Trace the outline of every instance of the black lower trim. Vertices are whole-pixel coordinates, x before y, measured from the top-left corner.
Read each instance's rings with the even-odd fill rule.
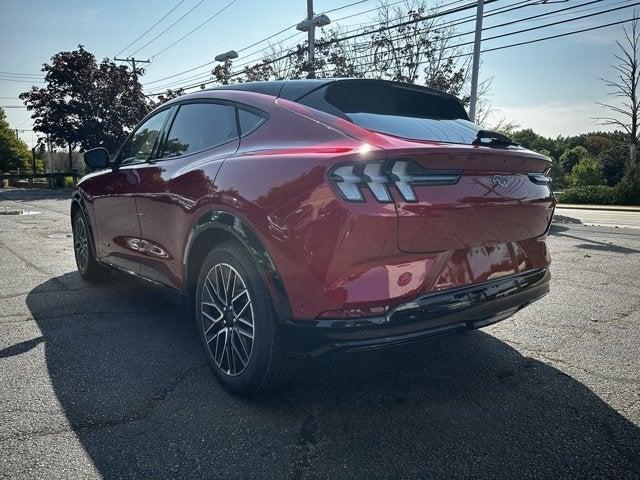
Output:
[[[426,295],[396,307],[385,316],[350,319],[299,321],[289,321],[282,326],[286,350],[292,355],[304,357],[316,357],[332,350],[355,351],[375,349],[403,344],[443,334],[479,328],[507,318],[525,306],[545,295],[549,290],[550,272],[546,269],[537,269],[487,282]]]

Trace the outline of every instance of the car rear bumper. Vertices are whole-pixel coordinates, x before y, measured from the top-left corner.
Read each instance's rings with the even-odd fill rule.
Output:
[[[383,348],[404,344],[435,336],[479,328],[503,320],[549,292],[550,273],[547,268],[541,268],[479,284],[424,295],[394,308],[386,316],[346,319],[290,321],[282,325],[286,351],[295,356],[312,358],[334,350],[350,352]]]

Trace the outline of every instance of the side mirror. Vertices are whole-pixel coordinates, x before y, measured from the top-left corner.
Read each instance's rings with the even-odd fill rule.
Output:
[[[108,151],[103,147],[99,147],[86,151],[84,154],[84,162],[90,169],[95,170],[104,169],[109,167],[110,163],[110,156]]]

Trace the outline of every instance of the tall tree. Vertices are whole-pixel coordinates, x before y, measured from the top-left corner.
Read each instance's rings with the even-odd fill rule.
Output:
[[[602,124],[614,127],[621,130],[626,134],[629,145],[629,158],[627,166],[627,175],[634,183],[640,183],[640,172],[638,146],[639,142],[640,112],[640,101],[638,89],[640,82],[640,24],[637,18],[628,26],[623,24],[623,42],[617,41],[618,51],[615,57],[618,63],[612,67],[616,73],[614,79],[602,79],[609,88],[611,96],[621,99],[619,105],[600,103],[614,114],[610,117],[604,117],[599,119]],[[637,12],[633,17],[638,17]]]
[[[29,91],[20,95],[34,119],[34,130],[50,136],[53,145],[69,149],[69,158],[73,148],[87,149],[97,146],[103,146],[112,152],[116,149],[130,130],[149,110],[150,106],[144,95],[136,74],[127,67],[113,63],[106,58],[98,65],[94,55],[87,51],[80,45],[77,50],[59,52],[52,57],[50,64],[44,64],[42,70],[45,74],[46,86],[42,88],[34,87]]]
[[[11,170],[24,169],[29,168],[29,161],[31,154],[27,146],[23,141],[16,137],[15,131],[11,129],[6,117],[4,110],[0,107],[0,172],[7,172]]]

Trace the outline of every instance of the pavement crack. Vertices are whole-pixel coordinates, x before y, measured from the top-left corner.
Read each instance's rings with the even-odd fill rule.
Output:
[[[122,417],[112,419],[95,421],[92,420],[75,422],[71,421],[66,428],[43,429],[34,430],[29,432],[21,432],[14,434],[0,437],[0,443],[3,443],[14,440],[24,440],[43,437],[71,432],[78,432],[85,433],[118,426],[146,419],[152,411],[164,402],[176,389],[184,380],[198,370],[202,369],[207,365],[204,363],[200,363],[181,371],[170,383],[148,396],[139,407],[127,415]]]
[[[44,270],[39,267],[32,262],[26,257],[20,254],[13,249],[9,247],[4,243],[0,242],[0,246],[5,249],[24,262],[28,266],[35,270],[39,273],[47,277],[51,277],[51,280],[53,282],[60,287],[60,291],[64,291],[68,289],[67,285],[63,282],[56,276],[51,276],[51,273]]]

